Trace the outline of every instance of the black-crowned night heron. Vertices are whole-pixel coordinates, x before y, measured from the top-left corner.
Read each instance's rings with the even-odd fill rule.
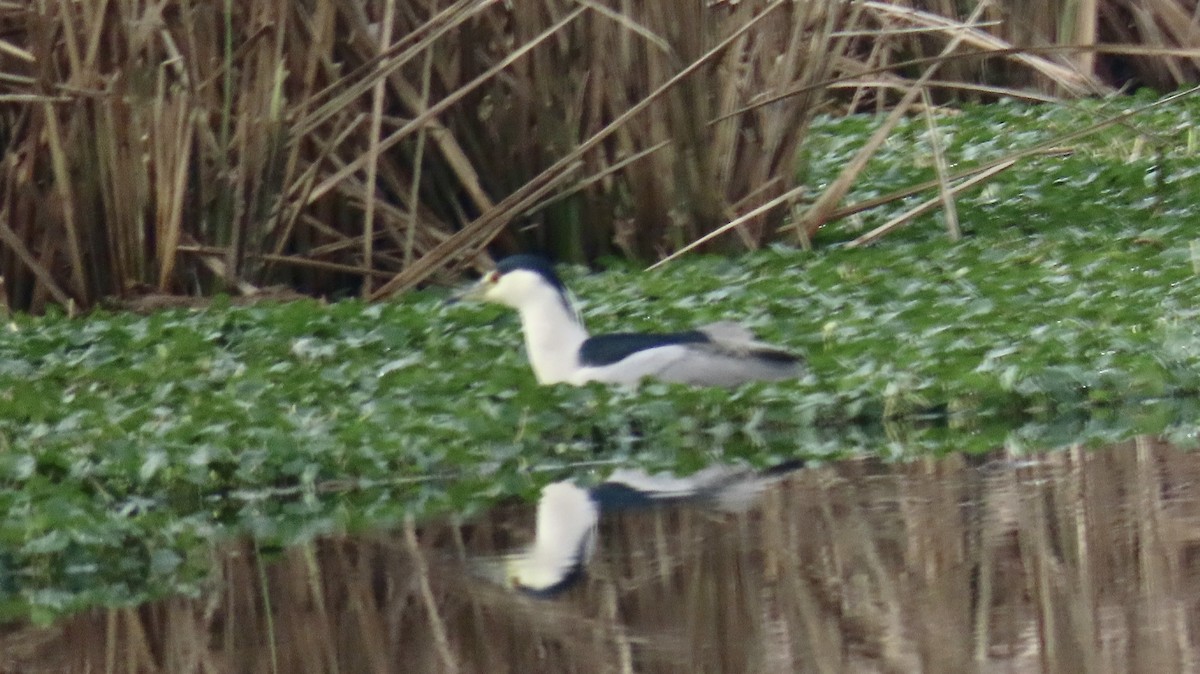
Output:
[[[528,356],[539,384],[567,383],[578,386],[591,381],[634,385],[644,378],[702,386],[734,386],[751,381],[792,379],[802,373],[803,359],[780,348],[757,341],[747,329],[732,323],[718,323],[687,331],[670,333],[621,333],[589,336],[567,289],[547,260],[533,255],[516,255],[501,260],[495,269],[457,297],[500,303],[519,311]]]
[[[583,578],[585,568],[596,544],[596,531],[600,516],[618,511],[684,503],[690,503],[728,513],[744,512],[755,502],[764,490],[786,473],[802,467],[804,461],[794,461],[764,472],[722,465],[712,466],[685,478],[625,469],[616,471],[604,482],[588,490],[570,481],[555,482],[544,487],[538,503],[533,544],[524,551],[485,562],[481,569],[484,575],[528,595],[545,598],[552,597],[569,588]]]

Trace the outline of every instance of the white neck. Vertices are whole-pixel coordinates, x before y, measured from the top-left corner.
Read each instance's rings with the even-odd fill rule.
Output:
[[[521,318],[527,353],[536,378],[541,385],[567,381],[579,367],[578,354],[583,343],[589,335],[572,308],[568,307],[556,290],[548,287],[541,287],[523,299],[518,310]]]

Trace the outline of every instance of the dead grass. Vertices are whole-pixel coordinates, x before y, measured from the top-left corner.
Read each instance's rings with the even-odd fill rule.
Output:
[[[373,298],[435,279],[449,267],[486,264],[484,250],[541,249],[558,258],[579,260],[616,252],[647,261],[659,259],[734,221],[730,236],[706,241],[707,249],[750,249],[774,238],[789,208],[814,196],[794,183],[794,158],[814,114],[824,109],[904,109],[898,102],[918,95],[914,72],[934,91],[932,100],[1013,93],[1039,98],[1100,92],[1120,72],[1158,86],[1195,80],[1197,30],[1181,0],[1039,3],[1029,22],[1021,0],[981,3],[975,18],[957,16],[957,3],[853,0],[638,3],[627,0],[552,0],[518,3],[478,0],[192,3],[0,2],[0,144],[0,270],[7,307],[40,312],[48,303],[85,308],[106,297],[161,293],[206,294],[223,290],[246,295],[278,283],[311,293],[359,292]],[[836,212],[839,198],[822,196],[822,212]]]

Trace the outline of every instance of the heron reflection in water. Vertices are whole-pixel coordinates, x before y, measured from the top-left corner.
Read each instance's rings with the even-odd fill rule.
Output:
[[[616,471],[603,482],[591,488],[584,488],[570,480],[551,483],[543,489],[537,505],[534,542],[522,551],[481,561],[478,567],[482,575],[531,596],[547,598],[560,594],[584,578],[587,565],[596,547],[597,527],[601,516],[627,510],[645,509],[674,504],[689,504],[728,513],[744,512],[754,504],[765,489],[788,473],[802,467],[803,461],[797,460],[763,471],[720,465],[712,466],[689,476],[679,477],[667,474],[650,474],[640,470],[624,469]]]

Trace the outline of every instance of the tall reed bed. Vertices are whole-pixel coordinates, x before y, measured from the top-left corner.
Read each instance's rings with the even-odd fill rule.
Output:
[[[812,195],[794,185],[794,158],[814,113],[894,104],[922,73],[921,87],[993,95],[1024,87],[1075,95],[1103,90],[1082,53],[1019,52],[997,35],[1023,36],[1012,21],[1021,2],[988,2],[966,17],[953,2],[910,4],[849,0],[639,3],[628,0],[420,0],[160,2],[39,0],[0,3],[0,251],[0,308],[40,311],[50,304],[87,308],[105,298],[155,294],[256,293],[279,283],[307,292],[379,296],[426,282],[449,268],[478,262],[481,251],[537,247],[559,258],[581,260],[615,252],[650,262],[740,217],[735,233],[708,246],[752,248],[772,238],[789,208]],[[1156,0],[1114,39],[1176,46],[1195,42],[1175,0]],[[1059,26],[1068,9],[1093,5],[1065,2],[1027,38],[1037,47],[1052,29],[1088,46],[1104,31]],[[1194,61],[1179,55],[1135,62],[1180,82],[1194,77]],[[1098,26],[1121,12],[1126,2],[1111,0],[1088,14]],[[937,78],[922,57],[944,52],[948,63]],[[1002,53],[983,61],[979,50]]]

